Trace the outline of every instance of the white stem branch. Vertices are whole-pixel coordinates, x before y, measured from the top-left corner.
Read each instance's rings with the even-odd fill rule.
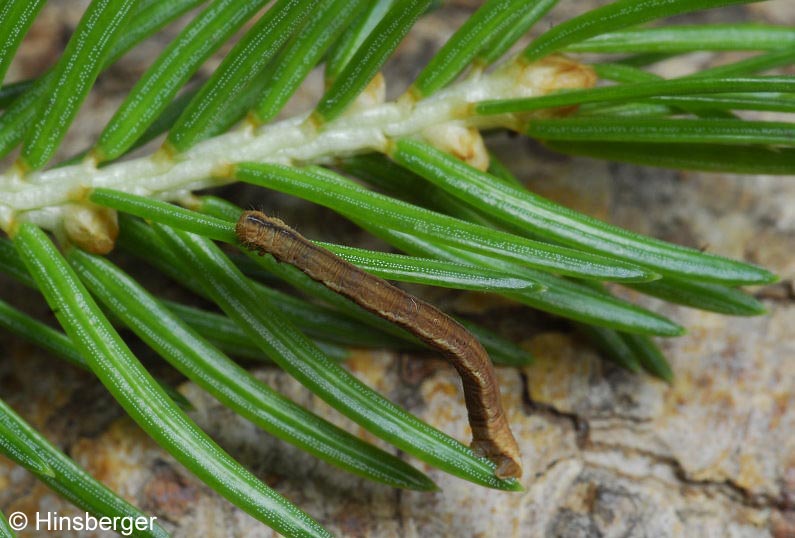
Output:
[[[532,65],[511,64],[491,74],[463,81],[415,104],[404,100],[377,105],[362,111],[353,112],[316,129],[302,116],[263,126],[257,129],[245,128],[209,139],[180,155],[165,159],[162,152],[97,168],[89,159],[80,164],[31,173],[23,177],[17,176],[14,167],[0,176],[0,227],[9,232],[19,220],[31,221],[48,229],[56,229],[62,222],[64,205],[84,200],[94,187],[104,187],[170,201],[178,200],[195,190],[233,181],[222,172],[229,164],[247,161],[306,164],[328,162],[336,158],[357,153],[385,150],[390,139],[419,135],[429,127],[455,121],[479,128],[490,128],[516,125],[513,116],[479,116],[474,114],[472,104],[486,100],[542,95],[565,87],[586,87],[592,84],[593,76],[589,69],[565,59],[552,57]],[[583,76],[571,78],[571,66],[577,66]]]

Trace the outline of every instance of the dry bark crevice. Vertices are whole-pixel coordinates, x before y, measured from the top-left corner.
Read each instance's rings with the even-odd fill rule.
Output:
[[[533,399],[528,389],[528,373],[520,372],[523,389],[522,396],[523,405],[526,413],[543,415],[568,424],[577,446],[581,452],[580,459],[587,460],[587,453],[610,452],[617,452],[625,456],[643,457],[649,461],[648,467],[662,465],[669,468],[672,476],[676,477],[681,486],[701,489],[724,497],[730,502],[757,509],[771,509],[785,512],[793,510],[793,502],[791,497],[784,489],[778,496],[751,490],[730,477],[720,480],[694,478],[679,459],[673,456],[631,446],[594,441],[590,435],[593,417],[586,417],[574,412],[558,409],[554,404],[541,402]],[[633,424],[649,424],[652,420],[626,415],[615,415],[610,418]],[[535,473],[534,478],[539,479],[565,459],[553,459],[542,470]],[[645,479],[636,475],[624,474],[627,479],[637,480]],[[619,470],[608,466],[602,468],[618,474],[622,474]],[[601,467],[591,462],[584,461],[586,467]],[[601,429],[605,426],[599,416]],[[650,474],[648,479],[657,479]]]

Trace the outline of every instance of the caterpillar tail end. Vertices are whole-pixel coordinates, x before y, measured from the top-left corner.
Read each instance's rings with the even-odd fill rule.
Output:
[[[520,452],[517,443],[509,430],[506,434],[497,439],[474,439],[471,446],[476,455],[485,457],[496,464],[495,475],[499,479],[521,478],[523,472]]]

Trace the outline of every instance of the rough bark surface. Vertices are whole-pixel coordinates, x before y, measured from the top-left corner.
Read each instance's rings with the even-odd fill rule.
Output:
[[[398,491],[350,477],[264,434],[187,382],[180,388],[197,408],[191,415],[230,453],[340,536],[407,537],[695,537],[792,538],[795,534],[795,293],[795,184],[791,178],[745,177],[659,170],[560,157],[526,141],[497,137],[490,142],[532,190],[590,214],[654,236],[761,264],[779,273],[782,282],[756,291],[770,311],[766,317],[731,318],[668,305],[628,292],[621,292],[687,326],[689,335],[661,342],[677,376],[671,387],[644,375],[630,374],[602,360],[567,324],[500,300],[426,289],[429,298],[447,309],[469,314],[521,342],[538,357],[532,368],[498,370],[506,408],[525,457],[524,493],[499,493],[426,469],[442,490],[433,494]],[[226,502],[188,474],[136,427],[93,378],[4,334],[0,367],[0,395],[103,482],[158,518],[177,537],[272,536],[272,532]],[[347,364],[357,376],[425,420],[463,440],[470,438],[461,390],[455,372],[442,361],[383,352],[361,353]],[[70,135],[69,148],[78,150],[92,140],[159,46],[151,43],[105,75],[84,107],[92,116]],[[10,74],[15,78],[31,77],[52,61],[85,3],[58,1],[49,4]],[[419,25],[386,75],[394,92],[478,2],[457,1]],[[78,513],[23,470],[1,460],[0,465],[0,507],[4,511]],[[263,199],[262,193],[250,193],[247,203],[279,205],[281,215],[308,236],[355,241],[362,235],[344,222],[329,232],[329,215],[282,197]],[[699,14],[697,21],[750,20],[795,24],[795,6],[788,0]],[[256,375],[301,404],[367,438],[367,434],[332,412],[327,406],[276,369],[261,368]],[[3,296],[47,316],[39,296],[5,282]],[[713,61],[704,54],[662,65],[669,75]],[[558,18],[603,2],[561,2]],[[133,342],[135,351],[164,376],[170,375],[143,346]],[[307,108],[318,76],[295,101],[293,110]],[[143,275],[169,296],[178,292]]]

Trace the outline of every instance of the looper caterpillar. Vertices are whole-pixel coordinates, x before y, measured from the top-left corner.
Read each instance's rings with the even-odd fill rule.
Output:
[[[502,407],[494,369],[486,351],[473,335],[457,322],[436,308],[379,278],[364,271],[309,241],[280,220],[256,211],[245,211],[236,224],[236,235],[244,246],[260,253],[273,255],[278,261],[292,265],[330,289],[350,299],[363,308],[407,330],[443,354],[457,370],[462,380],[469,421],[473,434],[472,449],[498,464],[495,473],[499,478],[520,477],[522,471],[519,450]]]

